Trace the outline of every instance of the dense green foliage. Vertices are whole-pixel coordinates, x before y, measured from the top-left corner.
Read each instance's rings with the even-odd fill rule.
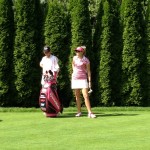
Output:
[[[13,15],[12,2],[9,0],[0,0],[0,105],[3,106],[8,105],[12,105],[12,99],[10,99],[12,95],[11,95],[10,91],[12,90],[12,86],[11,85],[13,76],[12,71],[12,66],[13,68],[11,61],[12,63],[13,53],[13,45],[14,27],[14,20]]]
[[[149,0],[142,0],[140,1],[134,0],[76,0],[6,0],[0,0],[0,71],[0,106],[38,106],[38,100],[39,92],[41,87],[40,83],[41,79],[41,68],[39,67],[39,63],[43,55],[41,50],[46,43],[51,47],[52,53],[59,58],[60,70],[58,81],[58,90],[60,97],[63,101],[65,106],[69,106],[70,101],[74,100],[72,91],[70,86],[71,66],[72,58],[74,54],[74,50],[77,46],[84,45],[87,47],[86,57],[90,58],[92,75],[92,84],[93,92],[90,98],[92,106],[149,106],[150,104],[150,30],[150,4]]]
[[[88,0],[70,0],[70,7],[71,21],[71,25],[72,41],[72,53],[74,53],[74,49],[79,46],[84,45],[86,45],[87,49],[87,55],[89,55],[91,54],[90,49],[91,51],[91,34],[90,17],[88,7]]]
[[[38,96],[37,94],[40,81],[39,74],[40,74],[39,67],[39,52],[37,52],[41,49],[37,49],[38,37],[38,23],[37,10],[35,6],[37,6],[37,0],[18,0],[16,1],[15,2],[15,14],[16,34],[15,38],[14,55],[14,60],[15,82],[17,101],[15,102],[19,105],[27,106],[37,102]]]
[[[99,80],[100,76],[99,72],[100,60],[100,53],[101,39],[100,37],[102,33],[102,27],[101,23],[102,24],[103,8],[103,2],[101,1],[100,5],[99,3],[99,8],[97,13],[96,20],[97,20],[94,28],[93,41],[93,49],[94,57],[93,62],[94,66],[95,67],[91,68],[92,72],[92,88],[97,92],[92,93],[92,97],[96,99],[93,102],[92,100],[92,105],[98,104],[100,103],[99,100],[101,98],[100,93],[100,89]]]
[[[147,78],[148,87],[147,85],[148,91],[148,99],[150,99],[150,1],[147,1],[146,6],[147,6],[145,11],[146,15],[146,19],[145,17],[147,25],[146,34],[147,32],[146,36],[147,34],[147,53],[148,67],[148,80]],[[150,101],[148,101],[148,105],[150,105]]]
[[[122,87],[122,95],[123,103],[126,105],[142,105],[142,103],[146,97],[146,91],[147,91],[144,87],[146,83],[145,80],[147,78],[145,74],[145,69],[147,69],[146,64],[146,51],[143,49],[145,37],[144,32],[145,26],[142,15],[142,7],[141,2],[126,0],[125,0],[124,4],[123,15],[124,13],[123,20],[123,42],[122,63],[122,71],[123,69],[122,78],[122,82],[123,80]]]
[[[121,41],[121,37],[119,21],[118,4],[115,0],[111,1],[104,0],[99,4],[99,8],[97,18],[97,23],[95,27],[95,30],[93,38],[93,50],[95,55],[95,59],[94,62],[95,66],[93,69],[93,73],[92,77],[94,77],[93,81],[94,85],[93,86],[96,91],[93,95],[97,104],[100,104],[108,106],[108,105],[112,106],[113,105],[119,105],[120,101],[120,82],[121,78],[120,74],[117,73],[122,71],[121,70]]]
[[[102,18],[102,29],[101,38],[100,55],[101,58],[100,59],[99,72],[100,76],[99,81],[100,89],[101,101],[104,105],[108,105],[111,99],[111,95],[110,76],[111,66],[110,68],[111,60],[111,36],[112,32],[111,31],[111,27],[110,25],[112,21],[112,18],[110,12],[110,5],[108,1],[104,1],[103,6],[104,10],[104,14]]]

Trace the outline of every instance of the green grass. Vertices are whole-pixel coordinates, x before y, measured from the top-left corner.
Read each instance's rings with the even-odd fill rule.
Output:
[[[76,112],[76,108],[65,108],[63,114],[57,118],[46,118],[40,110],[41,109],[29,108],[0,108],[0,149],[3,150],[150,150],[150,108],[136,107],[114,107],[110,108],[104,107],[97,108],[93,108],[93,112],[97,114],[97,119],[91,119],[87,118],[87,113],[85,108],[83,108],[83,117],[77,118],[73,116]]]

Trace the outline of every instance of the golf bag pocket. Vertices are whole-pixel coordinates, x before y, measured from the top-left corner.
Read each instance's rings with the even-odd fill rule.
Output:
[[[41,93],[40,98],[40,107],[42,111],[46,112],[46,101],[47,103],[46,99],[46,95],[42,93]]]

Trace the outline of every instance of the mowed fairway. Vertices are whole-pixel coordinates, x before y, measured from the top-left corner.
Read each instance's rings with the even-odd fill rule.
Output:
[[[40,110],[38,109],[28,111],[28,109],[22,109],[20,110],[15,108],[8,111],[2,108],[0,110],[0,150],[150,150],[150,108],[120,108],[93,108],[93,111],[97,114],[97,118],[93,119],[87,118],[86,108],[83,108],[83,116],[79,118],[73,117],[76,112],[76,108],[65,108],[63,114],[57,118],[46,118]]]

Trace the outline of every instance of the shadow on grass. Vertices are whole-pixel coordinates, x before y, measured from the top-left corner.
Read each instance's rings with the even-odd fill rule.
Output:
[[[99,114],[99,117],[108,117],[115,116],[113,117],[118,116],[135,116],[140,114],[129,114],[119,113],[105,114],[104,113],[102,114],[103,113]]]
[[[61,115],[56,118],[74,118],[75,117],[75,113],[62,113]]]
[[[1,123],[3,120],[0,120]]]
[[[109,114],[101,113],[95,113],[95,114],[97,118],[102,117],[110,117],[123,116],[135,116],[140,114],[133,114],[119,113],[113,113]],[[56,118],[75,118],[75,113],[66,113],[62,114]],[[85,112],[83,112],[81,117],[87,117],[87,113]]]

